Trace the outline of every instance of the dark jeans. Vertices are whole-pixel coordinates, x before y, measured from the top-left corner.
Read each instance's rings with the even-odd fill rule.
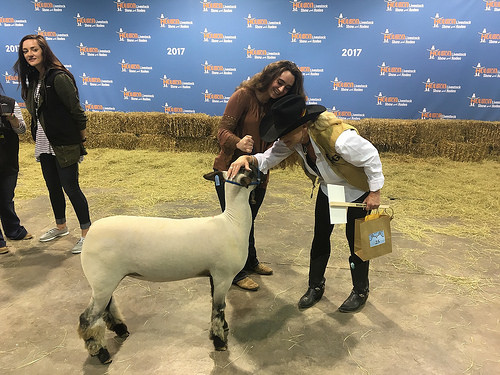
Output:
[[[259,209],[265,197],[266,189],[260,188],[258,187],[253,191],[255,203],[249,203],[251,208],[252,216],[252,221],[251,230],[249,236],[248,257],[245,265],[243,269],[234,278],[233,282],[236,282],[248,276],[248,271],[256,267],[259,263],[256,253],[254,233],[254,222],[257,215]],[[224,183],[218,183],[216,180],[215,186],[222,212],[225,210],[225,194]]]
[[[330,222],[329,207],[328,196],[324,194],[320,188],[318,192],[315,209],[315,218],[314,235],[310,255],[309,286],[313,288],[319,286],[322,282],[331,251],[330,237],[334,227]],[[355,219],[365,217],[367,213],[363,208],[354,208],[350,207],[347,212],[346,235],[350,250],[352,261],[356,264],[364,262],[354,253],[354,235]],[[369,193],[366,193],[354,202],[362,202]]]
[[[80,188],[78,180],[78,162],[65,168],[61,168],[55,157],[49,154],[41,154],[40,157],[41,168],[49,193],[50,200],[57,224],[62,224],[66,223],[66,214],[65,216],[66,203],[63,191],[67,194],[78,218],[81,229],[87,229],[91,226],[88,203],[83,193]]]
[[[15,211],[13,198],[16,185],[17,185],[17,180],[18,174],[6,176],[2,175],[0,177],[0,217],[3,229],[6,237],[15,240],[19,240],[25,237],[27,233],[26,229],[20,225],[20,220]],[[1,230],[0,229],[0,247],[7,246]]]

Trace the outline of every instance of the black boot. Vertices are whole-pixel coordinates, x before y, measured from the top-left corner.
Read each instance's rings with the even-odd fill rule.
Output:
[[[350,312],[355,312],[361,309],[364,305],[365,304],[368,297],[368,290],[364,293],[360,293],[356,292],[353,288],[350,295],[339,308],[338,310],[345,313]]]
[[[369,291],[369,283],[368,279],[369,263],[368,261],[355,264],[351,256],[350,259],[350,265],[351,275],[353,283],[353,288],[350,295],[339,308],[339,312],[355,312],[361,309],[365,304],[368,297]]]
[[[302,309],[308,308],[311,307],[321,299],[324,292],[325,286],[325,280],[323,277],[323,280],[321,284],[315,287],[309,287],[307,291],[300,299],[298,303],[298,307]]]

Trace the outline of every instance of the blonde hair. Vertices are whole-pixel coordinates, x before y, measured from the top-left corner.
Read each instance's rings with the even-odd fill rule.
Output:
[[[310,120],[309,126],[310,128],[315,129],[319,131],[322,131],[334,125],[338,124],[342,122],[342,120],[338,119],[332,112],[324,111],[314,120]]]

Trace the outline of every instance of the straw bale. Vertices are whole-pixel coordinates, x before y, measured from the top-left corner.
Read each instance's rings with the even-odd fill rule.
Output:
[[[420,157],[442,156],[452,160],[469,161],[477,161],[487,157],[496,158],[500,156],[500,122],[494,122],[470,120],[437,120],[379,119],[368,118],[347,122],[356,127],[360,134],[374,144],[380,152],[393,152],[401,154],[410,154]],[[88,119],[87,126],[88,139],[87,147],[103,147],[132,149],[139,148],[163,150],[211,152],[216,153],[219,149],[216,138],[221,117],[201,113],[193,114],[170,114],[159,112],[87,112]],[[20,136],[21,142],[33,142],[30,133]],[[297,165],[296,159],[291,158],[283,162],[283,166]],[[23,108],[22,112],[26,123],[30,124],[31,119],[27,110]]]
[[[416,144],[410,144],[408,148],[408,154],[411,154],[412,156],[426,158],[433,157],[437,156],[436,145],[434,144],[414,143]]]
[[[140,112],[133,112],[129,114],[129,121],[127,121],[125,130],[131,132],[138,134],[149,134],[166,135],[174,137],[203,137],[212,135],[213,131],[213,126],[214,120],[209,116],[205,114],[168,114],[157,112],[144,113]]]
[[[138,143],[137,148],[142,149],[149,149],[161,151],[172,151],[176,150],[176,141],[174,138],[166,136],[154,134],[142,134],[138,139]]]
[[[119,149],[124,149],[129,150],[136,149],[139,142],[139,138],[135,134],[127,133],[119,133],[115,134],[96,134],[89,137],[87,139],[86,147],[91,148],[99,148],[103,147]]]
[[[446,141],[440,141],[437,145],[437,152],[438,156],[446,157],[451,160],[458,161],[466,162],[479,161],[484,159],[488,153],[488,149],[484,145],[465,143],[457,143]]]
[[[418,130],[415,139],[415,143],[436,143],[442,140],[447,140],[453,142],[465,142],[465,137],[466,121],[460,120],[414,120],[417,124],[417,128]]]
[[[488,122],[470,121],[468,125],[464,130],[465,138],[466,142],[471,143],[485,144],[493,149],[500,149],[500,122]]]
[[[109,133],[114,134],[119,133],[124,131],[123,125],[127,118],[127,114],[120,112],[86,112],[87,118],[87,130],[89,134],[104,134]]]
[[[381,152],[408,152],[408,145],[412,143],[416,133],[416,128],[414,122],[410,120],[390,119],[363,119],[356,124],[360,134],[371,142]]]
[[[198,138],[191,138],[185,137],[187,138],[177,138],[176,142],[176,146],[177,150],[182,151],[207,152],[216,154],[219,150],[219,145],[214,137]]]

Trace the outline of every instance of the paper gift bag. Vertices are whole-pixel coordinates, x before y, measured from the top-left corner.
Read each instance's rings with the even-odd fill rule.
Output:
[[[377,213],[375,214],[367,215],[365,218],[355,219],[355,235],[354,244],[355,254],[359,256],[364,261],[372,259],[383,255],[392,252],[392,243],[390,223],[392,217],[384,213],[381,214]]]

